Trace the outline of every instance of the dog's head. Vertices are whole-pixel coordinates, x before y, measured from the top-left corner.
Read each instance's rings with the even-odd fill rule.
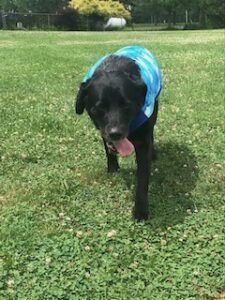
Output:
[[[82,114],[85,108],[97,129],[99,129],[106,141],[110,142],[123,139],[128,135],[130,125],[140,110],[145,100],[147,88],[140,76],[139,73],[133,74],[126,72],[117,71],[109,72],[102,72],[100,71],[93,75],[93,77],[85,83],[81,84],[75,105],[77,114]]]

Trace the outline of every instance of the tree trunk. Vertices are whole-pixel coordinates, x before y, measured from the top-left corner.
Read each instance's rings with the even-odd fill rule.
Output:
[[[206,28],[206,14],[203,8],[200,8],[199,17],[199,21],[200,25],[202,28]]]
[[[172,15],[173,21],[173,25],[176,25],[176,11],[173,11]]]
[[[168,12],[168,19],[167,24],[168,22],[168,27],[169,29],[172,28],[172,12],[170,9]]]
[[[4,10],[2,10],[1,13],[2,21],[3,29],[5,29],[6,31],[7,27],[6,18]]]

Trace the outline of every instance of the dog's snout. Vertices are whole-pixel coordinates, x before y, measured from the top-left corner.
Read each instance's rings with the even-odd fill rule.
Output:
[[[122,139],[123,135],[123,133],[118,129],[120,128],[114,127],[110,129],[109,133],[109,137],[113,140],[118,140]]]

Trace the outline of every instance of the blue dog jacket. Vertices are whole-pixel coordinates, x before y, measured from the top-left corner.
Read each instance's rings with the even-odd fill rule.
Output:
[[[139,46],[128,46],[119,50],[114,53],[107,55],[99,59],[89,70],[85,76],[82,82],[86,82],[89,79],[91,79],[95,71],[106,58],[111,55],[124,56],[128,58],[132,59],[139,68],[142,80],[143,80],[147,87],[147,91],[146,95],[145,102],[136,118],[132,122],[130,128],[130,132],[134,131],[150,118],[153,112],[155,102],[159,96],[161,92],[162,88],[162,78],[160,70],[158,66],[157,62],[152,54],[148,50],[143,47]]]

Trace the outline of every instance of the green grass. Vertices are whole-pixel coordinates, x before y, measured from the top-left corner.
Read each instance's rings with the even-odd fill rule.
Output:
[[[109,32],[105,33],[21,32],[0,32],[0,233],[0,299],[91,299],[124,300],[131,299],[168,300],[212,299],[225,288],[224,189],[225,143],[224,106],[224,30],[212,31],[178,32]],[[122,171],[116,176],[106,176],[106,166],[103,148],[99,134],[93,127],[87,116],[74,116],[73,102],[75,94],[86,70],[102,55],[129,44],[141,44],[149,48],[158,59],[164,78],[164,90],[160,103],[160,111],[156,133],[156,143],[159,159],[153,163],[150,190],[151,219],[147,223],[133,221],[131,217],[135,184],[135,158],[121,159]]]

